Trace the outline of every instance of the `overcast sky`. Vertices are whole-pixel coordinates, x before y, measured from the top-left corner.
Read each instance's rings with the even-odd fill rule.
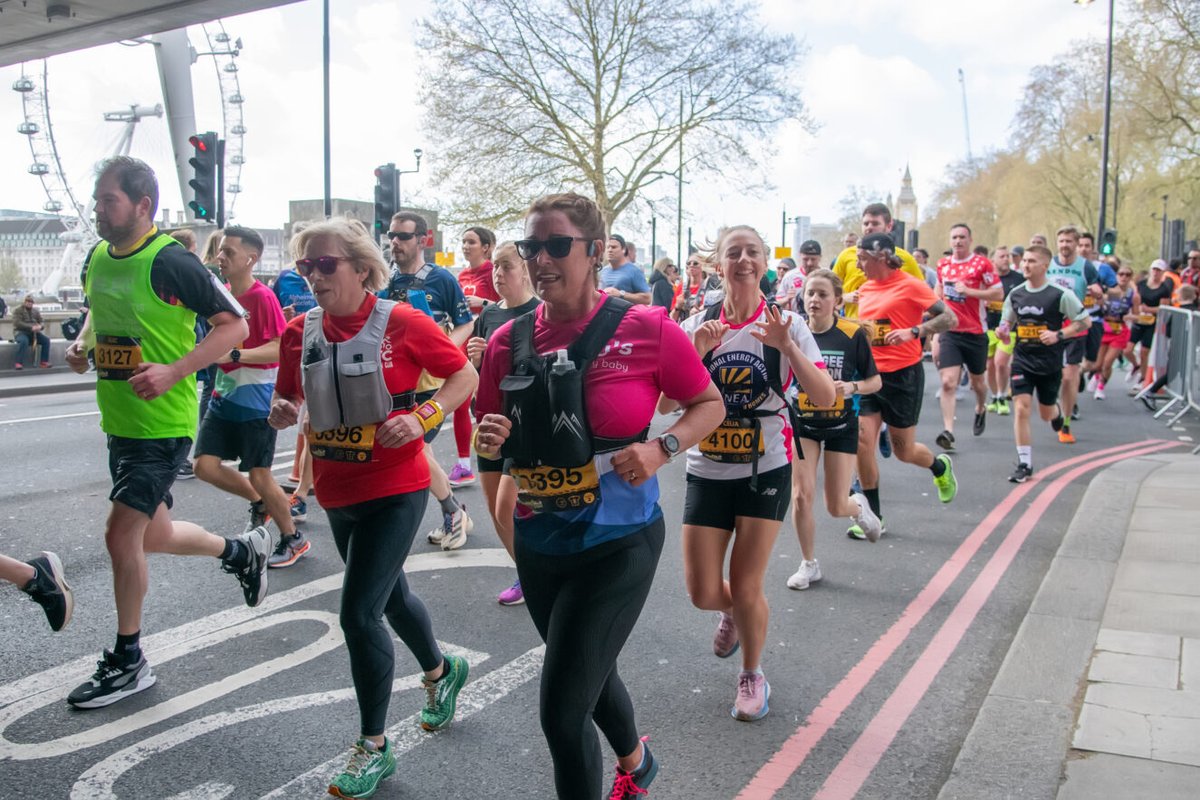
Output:
[[[804,40],[809,50],[799,68],[805,102],[818,128],[812,136],[793,126],[781,129],[774,144],[777,154],[766,170],[778,186],[755,196],[706,201],[691,186],[685,197],[686,223],[706,232],[726,223],[750,222],[777,240],[782,210],[811,216],[814,222],[832,222],[849,185],[864,185],[896,193],[907,161],[923,211],[948,166],[966,152],[958,68],[965,70],[972,150],[976,156],[1003,145],[1030,71],[1083,37],[1101,43],[1106,21],[1103,2],[1083,9],[1069,0],[922,0],[913,3],[896,0],[762,0],[761,21],[774,31],[787,31]],[[306,1],[225,20],[226,29],[245,43],[239,62],[247,129],[243,191],[235,209],[239,223],[279,227],[287,218],[287,200],[322,196],[321,53],[320,2]],[[436,136],[418,125],[413,20],[430,7],[426,0],[405,3],[333,0],[333,196],[369,200],[375,165],[389,161],[410,168],[415,146],[436,159]],[[101,112],[162,100],[152,49],[115,44],[50,59],[51,112],[64,165],[79,193],[90,192],[89,167],[114,144],[119,126],[101,121]],[[0,91],[0,118],[7,121],[0,139],[0,208],[40,209],[44,200],[39,181],[28,174],[29,146],[16,129],[23,116],[18,92]],[[182,203],[171,163],[164,119],[144,121],[132,153],[148,160],[161,176],[165,208],[179,208]],[[193,67],[198,128],[221,130],[220,108],[212,60],[203,59]],[[441,198],[423,172],[401,178],[404,201],[434,204]],[[465,125],[488,109],[428,109],[439,126]],[[660,219],[659,241],[674,240],[674,222]],[[4,88],[22,73],[19,65],[0,69]],[[199,29],[191,30],[194,45],[203,50]],[[631,230],[632,237],[647,240],[649,230]]]

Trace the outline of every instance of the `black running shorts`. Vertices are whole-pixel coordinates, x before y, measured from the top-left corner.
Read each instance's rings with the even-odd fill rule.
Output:
[[[1014,366],[1011,378],[1012,392],[1014,396],[1023,394],[1032,395],[1036,394],[1037,403],[1044,406],[1052,406],[1057,403],[1062,381],[1062,373],[1058,371],[1048,375],[1029,372]]]
[[[108,435],[109,468],[113,483],[109,498],[111,502],[119,502],[145,514],[152,518],[162,502],[169,508],[174,504],[170,492],[178,469],[186,459],[193,441],[186,437],[157,439],[134,439]]]
[[[986,373],[987,363],[988,339],[986,333],[963,333],[950,331],[938,335],[938,369],[965,366],[970,374],[979,375]]]
[[[750,491],[750,477],[729,480],[711,479],[688,474],[683,524],[709,527],[733,531],[737,516],[782,521],[787,513],[791,492],[791,464],[757,474],[757,491]]]
[[[1063,362],[1064,366],[1072,366],[1079,365],[1083,362],[1086,352],[1087,341],[1087,336],[1078,336],[1066,339],[1063,354]]]
[[[1134,324],[1132,328],[1131,339],[1132,344],[1141,346],[1150,349],[1153,343],[1155,328],[1154,324],[1148,325]]]
[[[210,411],[199,425],[195,456],[215,456],[223,460],[239,459],[239,470],[243,472],[258,468],[270,468],[273,463],[276,444],[277,431],[269,425],[266,418],[235,422],[216,417]]]
[[[862,396],[860,400],[860,416],[870,414],[880,414],[884,423],[896,428],[908,428],[916,426],[920,415],[925,382],[924,367],[921,361],[893,372],[881,372],[882,384],[881,390],[874,394]],[[985,359],[986,357],[986,337],[985,339]]]
[[[850,421],[835,428],[825,428],[800,426],[796,432],[797,438],[807,439],[819,443],[825,451],[830,452],[853,454],[857,453],[859,428],[857,416]]]
[[[1103,331],[1104,327],[1100,319],[1093,318],[1085,339],[1085,360],[1092,362],[1097,360],[1102,345]]]

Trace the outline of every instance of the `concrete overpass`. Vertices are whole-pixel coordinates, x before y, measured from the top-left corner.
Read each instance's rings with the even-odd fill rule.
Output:
[[[173,30],[223,17],[291,3],[296,0],[0,0],[0,67],[103,44]]]

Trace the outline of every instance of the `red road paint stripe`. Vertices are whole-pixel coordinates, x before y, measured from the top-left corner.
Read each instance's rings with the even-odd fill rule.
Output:
[[[980,522],[887,631],[877,640],[862,658],[807,716],[804,723],[783,744],[777,753],[769,759],[737,796],[735,800],[767,800],[783,787],[819,742],[950,586],[982,545],[1019,501],[1048,476],[1079,463],[1163,441],[1151,440],[1150,442],[1132,443],[1082,454],[1047,467],[1039,472],[1034,480],[1017,486]]]
[[[1096,460],[1073,469],[1056,479],[1035,499],[1021,516],[905,676],[823,784],[813,800],[849,800],[855,796],[942,669],[1009,567],[1039,519],[1072,480],[1098,467],[1178,446],[1178,443],[1166,443]]]

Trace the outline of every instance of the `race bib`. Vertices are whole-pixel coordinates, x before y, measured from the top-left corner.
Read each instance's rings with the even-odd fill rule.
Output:
[[[948,282],[943,284],[943,290],[944,298],[949,301],[961,303],[966,303],[969,298],[959,292],[953,282]]]
[[[801,392],[796,395],[796,406],[801,417],[808,419],[839,418],[843,415],[845,408],[845,399],[839,394],[832,406],[819,406],[814,404],[806,393]]]
[[[133,376],[138,365],[144,361],[139,339],[132,337],[97,335],[94,355],[98,378],[102,380],[127,380]]]
[[[1004,304],[1003,301],[989,301],[986,305],[987,311],[997,313],[1002,312]]]
[[[1137,322],[1142,325],[1154,325],[1156,318],[1154,314],[1140,314],[1137,318]]]
[[[765,446],[761,436],[754,431],[753,423],[727,419],[714,432],[699,443],[699,448],[702,455],[710,460],[721,463],[751,463],[757,442],[757,452],[761,457],[765,452]]]
[[[1033,342],[1034,341],[1040,341],[1040,334],[1048,329],[1046,325],[1018,325],[1016,331],[1018,340]]]
[[[1120,333],[1123,329],[1123,322],[1120,320],[1107,320],[1106,323],[1111,333]]]
[[[308,431],[307,438],[311,455],[315,458],[334,461],[356,463],[371,462],[377,424],[368,425],[348,427],[343,426],[323,431]]]
[[[886,344],[885,338],[888,333],[892,330],[892,326],[889,320],[877,320],[873,322],[873,335],[871,341],[872,346],[882,346]]]
[[[573,468],[546,466],[527,468],[512,467],[510,471],[518,489],[518,502],[528,507],[535,512],[575,510],[596,504],[600,497],[599,474],[593,461],[581,467]]]
[[[1090,293],[1085,295],[1082,305],[1086,309],[1093,308],[1096,304],[1096,298]]]

